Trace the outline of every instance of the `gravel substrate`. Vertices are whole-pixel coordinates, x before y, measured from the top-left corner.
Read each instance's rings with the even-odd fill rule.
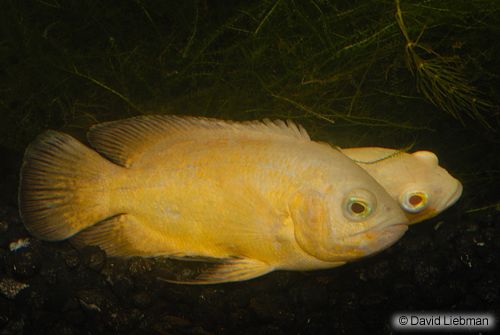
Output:
[[[154,260],[137,257],[127,260],[109,259],[98,247],[88,247],[79,252],[67,242],[53,243],[41,241],[28,235],[21,222],[15,203],[16,179],[10,174],[0,185],[3,189],[0,212],[0,334],[296,334],[392,334],[388,319],[393,311],[488,311],[500,316],[499,295],[500,244],[499,211],[473,213],[457,218],[460,202],[445,213],[432,220],[412,226],[399,243],[373,257],[329,270],[313,272],[277,272],[246,282],[199,286],[173,284],[162,281],[159,277],[174,279],[193,276],[211,265],[160,259]]]

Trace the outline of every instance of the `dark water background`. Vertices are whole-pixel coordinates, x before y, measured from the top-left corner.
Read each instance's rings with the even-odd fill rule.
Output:
[[[500,110],[500,1],[405,1],[399,4],[402,25],[397,24],[397,2],[389,1],[120,1],[6,1],[0,4],[0,202],[0,334],[93,334],[116,333],[153,334],[250,334],[283,333],[318,334],[391,333],[388,323],[391,312],[400,310],[491,311],[499,315],[500,222],[500,185],[499,124]],[[17,183],[24,149],[35,137],[48,129],[62,130],[83,141],[90,125],[143,114],[169,114],[205,116],[236,120],[289,118],[305,126],[312,138],[343,147],[377,146],[435,151],[441,165],[464,184],[464,194],[457,204],[434,219],[412,226],[400,242],[376,256],[332,270],[303,273],[278,272],[247,282],[207,286],[174,285],[157,280],[163,273],[191,273],[202,270],[205,265],[164,260],[132,259],[124,262],[106,258],[100,250],[90,248],[78,253],[68,242],[48,243],[29,237],[30,246],[11,252],[8,245],[28,236],[17,213]]]

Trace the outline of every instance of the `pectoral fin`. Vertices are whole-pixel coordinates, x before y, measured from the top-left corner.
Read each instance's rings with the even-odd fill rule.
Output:
[[[243,281],[255,278],[266,274],[273,271],[274,267],[258,260],[246,258],[230,258],[228,259],[223,259],[208,271],[192,279],[180,280],[170,280],[159,278],[158,279],[173,283],[188,284],[213,284],[229,282]]]

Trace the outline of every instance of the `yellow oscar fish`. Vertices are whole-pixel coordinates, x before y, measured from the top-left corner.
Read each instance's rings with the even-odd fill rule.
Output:
[[[214,260],[216,265],[208,272],[182,282],[200,284],[247,280],[278,270],[311,270],[335,267],[357,259],[375,254],[396,242],[407,230],[408,221],[395,200],[368,173],[339,151],[324,143],[312,142],[305,130],[291,122],[275,121],[232,122],[205,118],[166,116],[143,116],[91,127],[87,138],[97,152],[87,147],[68,135],[52,130],[39,136],[27,149],[21,173],[19,203],[21,217],[29,232],[40,239],[51,241],[68,239],[77,246],[98,245],[111,257],[168,257],[178,259]]]
[[[355,161],[380,183],[399,203],[410,223],[413,224],[435,216],[454,204],[461,196],[463,189],[462,184],[439,165],[438,157],[433,153],[426,151],[420,151],[410,154],[391,149],[372,147],[341,149],[344,154]]]

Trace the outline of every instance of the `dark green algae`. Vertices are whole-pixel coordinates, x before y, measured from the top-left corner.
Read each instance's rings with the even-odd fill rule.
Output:
[[[500,98],[499,27],[500,1],[399,1],[403,25],[397,24],[397,1],[115,1],[6,1],[0,5],[0,152],[5,159],[1,167],[1,277],[29,285],[12,299],[0,294],[0,326],[3,333],[79,334],[84,333],[325,333],[388,332],[390,311],[426,309],[498,311],[500,171],[499,128]],[[376,146],[433,151],[440,159],[440,164],[464,184],[464,194],[458,204],[431,220],[412,226],[400,242],[377,256],[331,270],[305,273],[278,272],[248,282],[199,287],[170,284],[157,280],[158,276],[193,276],[207,268],[203,263],[137,259],[122,261],[104,258],[97,249],[79,253],[67,243],[45,243],[30,237],[31,245],[11,253],[9,243],[28,237],[17,214],[17,178],[23,151],[35,137],[49,128],[64,131],[83,141],[90,125],[143,114],[169,114],[204,116],[235,120],[290,119],[305,126],[312,138],[343,147]],[[418,71],[420,64],[447,82],[433,82]]]

